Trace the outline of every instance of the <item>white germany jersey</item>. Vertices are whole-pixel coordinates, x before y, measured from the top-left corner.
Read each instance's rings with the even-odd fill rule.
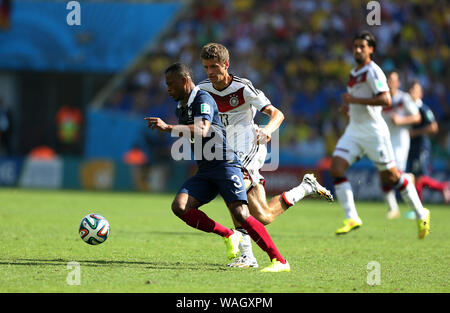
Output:
[[[395,138],[409,137],[409,126],[402,126],[394,125],[390,116],[391,112],[397,114],[403,117],[419,113],[418,107],[413,101],[409,94],[401,90],[398,90],[392,98],[392,105],[389,107],[383,109],[383,116],[388,126],[390,133],[392,139]]]
[[[227,134],[227,140],[236,152],[238,156],[243,162],[244,168],[255,152],[260,148],[255,145],[256,131],[257,127],[254,122],[254,118],[257,110],[261,111],[271,103],[261,90],[256,89],[248,79],[238,77],[232,75],[232,80],[230,84],[222,90],[215,89],[209,79],[204,80],[198,84],[199,88],[210,93],[216,102],[218,107],[220,117],[222,122],[226,128]]]
[[[353,96],[359,98],[372,98],[382,92],[389,92],[386,76],[378,65],[372,61],[357,71],[355,67],[351,70],[347,88],[348,93]],[[353,136],[360,137],[389,134],[389,130],[382,116],[382,106],[372,106],[349,103],[349,112],[350,120],[347,129]]]

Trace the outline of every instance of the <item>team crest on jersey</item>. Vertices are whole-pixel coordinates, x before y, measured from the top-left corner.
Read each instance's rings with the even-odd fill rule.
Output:
[[[234,94],[236,95],[232,95],[229,100],[229,102],[230,106],[235,107],[239,104],[239,99],[238,95]]]

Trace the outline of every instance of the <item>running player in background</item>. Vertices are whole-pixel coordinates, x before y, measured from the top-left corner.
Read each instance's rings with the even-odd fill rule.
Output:
[[[347,169],[363,155],[367,155],[376,165],[383,185],[390,185],[397,189],[408,206],[415,211],[418,224],[418,237],[423,238],[428,235],[430,227],[430,212],[423,207],[413,184],[409,182],[408,177],[397,169],[388,127],[382,116],[382,108],[391,106],[391,98],[385,75],[378,65],[370,59],[376,47],[375,38],[368,32],[362,32],[353,39],[353,54],[357,66],[351,70],[347,88],[348,93],[342,94],[343,106],[348,108],[349,122],[343,135],[339,140],[333,153],[332,162],[330,169],[330,173],[334,180],[335,191],[338,199],[345,213],[344,225],[335,231],[339,236],[358,228],[362,225],[362,221],[358,215],[355,204],[351,185],[345,175]]]
[[[266,198],[264,177],[259,172],[265,162],[267,151],[266,143],[270,141],[273,133],[278,129],[284,118],[283,113],[273,106],[261,90],[256,89],[249,80],[228,73],[229,64],[229,53],[226,47],[217,43],[209,43],[202,48],[200,57],[208,78],[197,85],[202,89],[209,92],[217,103],[221,119],[226,128],[228,141],[242,162],[244,169],[244,179],[249,205],[250,214],[265,225],[269,224],[289,208],[306,196],[316,194],[328,200],[333,201],[331,193],[319,184],[313,174],[306,174],[303,178],[302,183],[294,188],[279,195],[274,196],[269,202]],[[243,239],[240,245],[241,256],[235,259],[229,266],[234,267],[258,267],[257,261],[253,254],[250,238],[239,222],[233,219],[236,229],[243,233]],[[263,129],[254,124],[256,109],[270,117],[269,121]]]
[[[398,170],[405,173],[410,145],[410,140],[409,129],[410,125],[420,122],[421,118],[418,107],[412,100],[409,94],[399,89],[401,83],[397,72],[393,71],[387,75],[387,82],[392,100],[392,105],[388,107],[384,106],[382,112],[389,129],[391,141]],[[387,214],[387,218],[392,219],[400,217],[400,212],[396,197],[395,189],[389,184],[382,184],[383,194],[389,209]]]
[[[239,243],[242,238],[241,232],[226,228],[208,217],[199,207],[211,201],[220,193],[233,217],[247,231],[249,235],[268,255],[272,263],[261,271],[266,272],[277,272],[290,271],[289,263],[282,257],[263,225],[250,215],[247,204],[247,198],[244,186],[241,163],[234,151],[228,147],[225,129],[220,121],[216,102],[209,94],[194,85],[190,68],[181,63],[175,63],[165,70],[168,94],[178,103],[176,113],[180,125],[169,125],[159,118],[155,117],[146,117],[149,128],[178,135],[181,134],[191,141],[191,145],[199,170],[181,186],[172,204],[173,213],[190,226],[206,232],[213,232],[223,237],[227,248],[227,255],[230,260],[236,257],[239,251]],[[209,153],[213,153],[213,159]]]
[[[450,203],[450,182],[441,182],[431,177],[431,143],[429,137],[431,135],[438,134],[438,125],[432,110],[422,101],[423,93],[422,88],[419,82],[415,81],[411,86],[409,92],[414,102],[418,107],[421,117],[421,121],[412,127],[409,132],[411,137],[411,148],[409,152],[407,171],[415,176],[415,184],[419,197],[422,199],[423,188],[425,187],[442,192],[442,194],[446,203]]]

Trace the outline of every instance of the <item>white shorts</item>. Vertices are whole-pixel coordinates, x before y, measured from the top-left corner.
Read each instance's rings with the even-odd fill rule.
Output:
[[[249,175],[244,175],[244,179],[251,179],[251,186],[255,186],[262,181],[264,181],[264,177],[260,174],[260,170],[263,166],[265,162],[267,153],[267,148],[265,144],[263,146],[262,144],[258,145],[254,144],[250,150],[248,154],[244,155],[237,150],[237,155],[240,156],[240,159],[244,168]]]
[[[397,163],[397,167],[400,171],[404,172],[406,169],[407,162],[410,145],[410,140],[409,133],[405,133],[407,134],[400,134],[396,136],[391,136],[391,140],[395,157],[396,163]]]
[[[351,165],[365,155],[374,162],[379,171],[383,171],[395,167],[396,165],[394,154],[389,134],[381,136],[377,135],[364,137],[358,137],[351,135],[347,130],[339,140],[333,153],[333,156],[338,156],[346,160]]]

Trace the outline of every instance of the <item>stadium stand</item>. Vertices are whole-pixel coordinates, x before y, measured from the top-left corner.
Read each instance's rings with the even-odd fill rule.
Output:
[[[449,86],[449,53],[448,12],[444,1],[382,1],[382,22],[380,26],[369,26],[362,20],[350,18],[369,12],[361,1],[314,0],[296,1],[212,0],[207,2],[194,0],[178,19],[173,27],[146,56],[121,85],[109,98],[104,107],[131,113],[162,116],[169,119],[173,118],[173,112],[167,108],[171,100],[166,97],[162,71],[171,61],[180,60],[193,65],[197,82],[205,77],[199,58],[200,47],[207,42],[220,42],[228,46],[231,52],[230,72],[251,79],[257,88],[262,89],[275,105],[283,110],[288,118],[281,129],[282,145],[286,151],[302,151],[301,141],[308,138],[317,148],[318,154],[329,155],[344,124],[337,111],[340,95],[345,89],[348,72],[354,62],[349,48],[354,34],[361,29],[370,29],[379,40],[375,59],[385,71],[396,69],[400,70],[402,81],[407,83],[417,78],[425,88],[425,102],[429,104],[443,126],[435,141],[435,146],[440,156],[448,156],[450,151],[449,126],[450,111],[449,107],[450,93],[445,86]]]

